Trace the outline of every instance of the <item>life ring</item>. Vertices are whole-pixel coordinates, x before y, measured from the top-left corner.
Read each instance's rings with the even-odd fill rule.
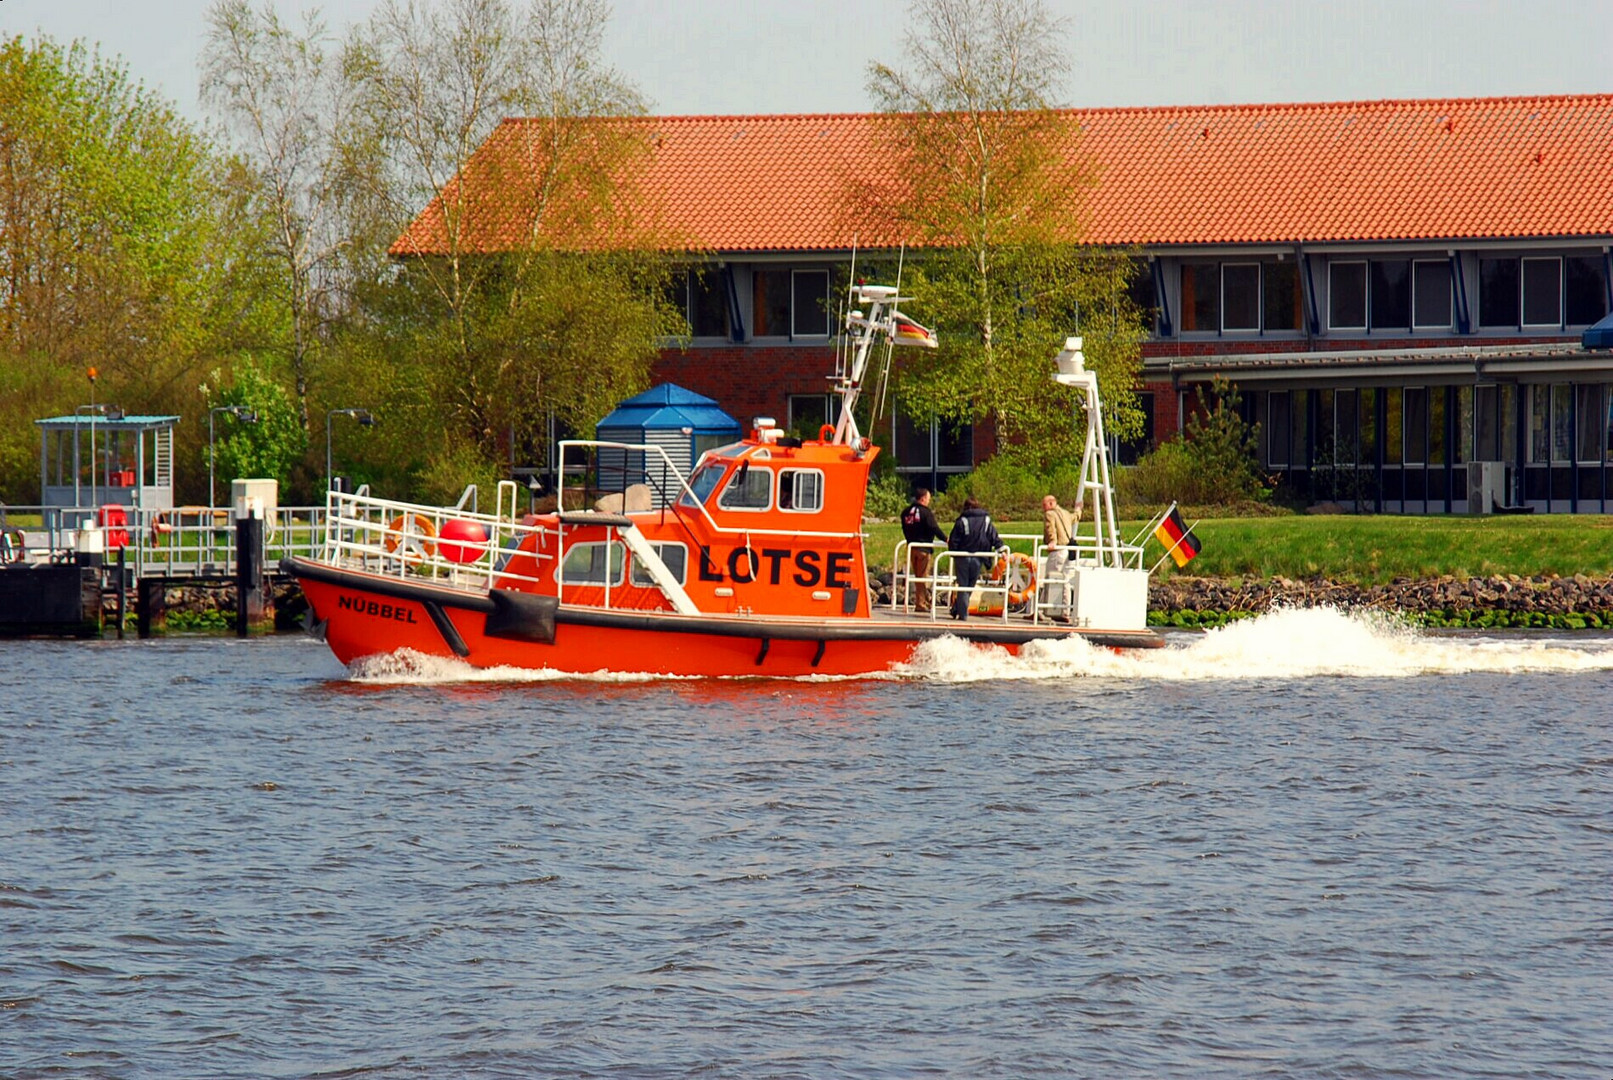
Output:
[[[153,518],[149,533],[151,543],[155,545],[159,543],[170,533],[174,531],[174,527],[168,520],[167,511],[156,513]]]
[[[19,562],[24,559],[26,552],[26,538],[21,529],[9,529],[0,534],[0,562]]]
[[[1035,563],[1029,556],[1018,552],[1011,552],[1004,558],[999,558],[993,566],[990,576],[991,581],[1002,583],[1006,578],[1007,590],[1006,596],[1009,604],[1016,606],[1026,604],[1035,594],[1037,581]]]
[[[416,564],[427,558],[434,558],[437,550],[435,540],[437,533],[430,519],[420,513],[395,516],[387,525],[383,543],[387,554],[396,554],[401,550],[403,560]]]
[[[821,425],[819,433],[819,441],[825,443],[829,442],[833,439],[836,429],[835,425],[825,423]]]

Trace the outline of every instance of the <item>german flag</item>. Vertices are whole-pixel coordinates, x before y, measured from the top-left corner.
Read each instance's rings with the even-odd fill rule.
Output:
[[[1177,509],[1173,506],[1155,529],[1154,534],[1173,559],[1178,568],[1183,567],[1201,552],[1201,544],[1197,538],[1184,523]]]

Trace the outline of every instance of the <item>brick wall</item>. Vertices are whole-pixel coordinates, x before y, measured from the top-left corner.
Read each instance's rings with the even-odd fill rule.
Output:
[[[747,428],[754,416],[772,416],[782,427],[788,420],[788,397],[792,394],[823,394],[830,391],[829,377],[834,373],[834,350],[826,345],[791,345],[769,346],[734,345],[663,351],[653,370],[654,380],[671,382],[715,399],[721,407]]]

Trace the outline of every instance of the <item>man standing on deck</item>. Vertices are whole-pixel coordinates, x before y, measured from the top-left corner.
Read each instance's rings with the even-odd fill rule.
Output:
[[[935,541],[946,542],[946,535],[939,527],[934,513],[930,506],[932,495],[928,488],[920,487],[916,489],[912,504],[908,506],[901,516],[902,529],[905,540],[909,543],[909,574],[911,579],[920,579],[929,577],[932,556],[930,548],[910,545],[925,545]],[[921,580],[913,582],[912,593],[916,613],[928,613],[932,609],[930,582]]]
[[[957,587],[952,607],[952,618],[966,622],[974,585],[985,568],[983,564],[989,560],[1001,544],[1000,538],[989,516],[978,499],[970,495],[966,500],[961,514],[955,523],[948,541],[948,549],[955,551],[979,552],[979,557],[955,557],[954,562]]]
[[[1067,609],[1068,602],[1064,576],[1069,557],[1069,547],[1076,524],[1079,520],[1079,505],[1072,512],[1060,507],[1055,496],[1048,493],[1042,501],[1044,516],[1044,543],[1046,558],[1043,574],[1044,603],[1056,609]],[[1051,617],[1057,621],[1069,622],[1068,610],[1059,610]]]

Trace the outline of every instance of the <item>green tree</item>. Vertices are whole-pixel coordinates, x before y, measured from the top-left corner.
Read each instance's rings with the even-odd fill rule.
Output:
[[[919,246],[909,287],[938,326],[939,351],[904,362],[898,387],[908,413],[960,422],[990,416],[1003,451],[1046,463],[1074,452],[1073,394],[1050,382],[1051,360],[1066,335],[1081,333],[1089,365],[1101,374],[1109,433],[1125,439],[1141,426],[1135,391],[1143,329],[1142,316],[1125,289],[1135,266],[1127,254],[1078,247],[1082,201],[1095,179],[1080,151],[1077,121],[1052,100],[1067,65],[1059,43],[1064,26],[1037,0],[917,0],[909,10],[905,68],[871,65],[869,90],[884,113],[877,134],[896,167],[891,181],[863,181],[852,193],[857,214],[874,225],[895,222],[909,242]]]
[[[599,61],[600,40],[610,12],[603,0],[537,0],[519,17],[501,0],[460,0],[430,8],[388,0],[349,42],[342,61],[356,108],[343,153],[379,218],[394,222],[396,267],[373,302],[403,318],[380,321],[390,338],[379,350],[393,359],[399,397],[416,399],[423,386],[436,406],[439,456],[474,446],[486,461],[536,438],[550,409],[585,427],[620,397],[643,387],[660,341],[681,331],[679,316],[662,299],[669,266],[653,252],[660,244],[652,223],[637,216],[631,178],[650,149],[639,96]],[[522,120],[493,124],[511,113],[525,114]]]
[[[250,360],[237,367],[233,383],[219,395],[216,405],[245,407],[257,418],[252,424],[224,419],[227,430],[218,436],[214,444],[215,472],[221,483],[236,477],[259,477],[279,479],[284,486],[296,465],[303,460],[309,448],[309,438],[295,404],[284,388]]]
[[[236,135],[252,177],[251,198],[266,222],[265,237],[276,267],[272,294],[280,306],[286,341],[274,343],[284,357],[294,391],[299,422],[308,429],[311,367],[343,291],[341,254],[354,242],[345,216],[342,162],[337,153],[337,133],[343,122],[343,85],[328,53],[332,41],[317,14],[309,14],[300,29],[283,22],[270,1],[257,11],[245,0],[217,0],[206,14],[207,32],[201,59],[202,95]]]
[[[206,138],[178,117],[167,103],[129,80],[121,65],[105,62],[82,46],[14,37],[0,43],[0,239],[0,359],[29,391],[0,401],[0,429],[32,431],[28,422],[43,412],[68,412],[85,401],[84,370],[93,365],[102,373],[97,397],[135,411],[182,412],[211,364],[261,328],[256,228],[238,189],[240,178]],[[194,446],[196,429],[181,429]]]

